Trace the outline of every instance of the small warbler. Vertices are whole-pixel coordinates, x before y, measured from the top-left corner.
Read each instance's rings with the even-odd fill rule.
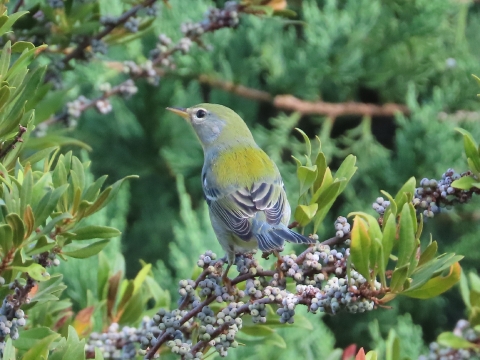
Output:
[[[262,149],[256,144],[248,127],[239,115],[223,105],[203,103],[186,109],[169,107],[167,109],[184,118],[192,125],[204,150],[204,163],[202,173],[202,185],[205,198],[209,207],[209,212],[212,225],[219,242],[227,254],[228,266],[223,275],[223,280],[228,283],[227,272],[235,261],[235,253],[248,253],[257,248],[265,252],[282,250],[284,241],[295,243],[312,243],[314,240],[294,232],[288,228],[291,212],[280,173],[276,165]]]

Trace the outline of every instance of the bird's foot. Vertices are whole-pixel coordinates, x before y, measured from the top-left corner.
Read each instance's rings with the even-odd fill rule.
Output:
[[[229,295],[233,295],[235,291],[235,288],[233,284],[232,286],[232,282],[231,279],[226,276],[226,274],[225,273],[222,277],[222,280],[223,284],[227,289],[227,291]]]
[[[276,269],[279,276],[280,281],[281,280],[284,278],[284,274],[281,268],[282,263],[283,265],[283,260],[280,255],[278,251],[274,251],[274,255],[277,257],[276,266],[275,264],[275,269]]]

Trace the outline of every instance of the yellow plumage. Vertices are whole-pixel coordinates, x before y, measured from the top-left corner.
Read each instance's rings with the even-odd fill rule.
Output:
[[[276,168],[274,164],[266,154],[260,148],[245,147],[239,146],[233,147],[222,152],[212,164],[212,169],[214,176],[220,186],[235,184],[244,187],[250,187],[253,183],[270,176],[276,173]]]

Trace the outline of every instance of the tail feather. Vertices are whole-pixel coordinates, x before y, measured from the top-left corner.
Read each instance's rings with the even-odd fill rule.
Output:
[[[299,243],[306,244],[310,244],[316,242],[310,238],[292,231],[286,227],[276,228],[271,227],[255,235],[258,243],[259,249],[262,251],[267,251],[278,250],[283,248],[284,241],[299,244]]]

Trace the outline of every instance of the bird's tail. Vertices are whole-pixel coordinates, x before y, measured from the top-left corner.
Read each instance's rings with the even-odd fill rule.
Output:
[[[282,249],[285,241],[289,242],[294,243],[310,244],[316,242],[313,239],[297,233],[291,230],[285,225],[281,225],[281,227],[275,227],[271,226],[255,234],[258,244],[259,249],[262,251],[270,251],[275,250]]]

